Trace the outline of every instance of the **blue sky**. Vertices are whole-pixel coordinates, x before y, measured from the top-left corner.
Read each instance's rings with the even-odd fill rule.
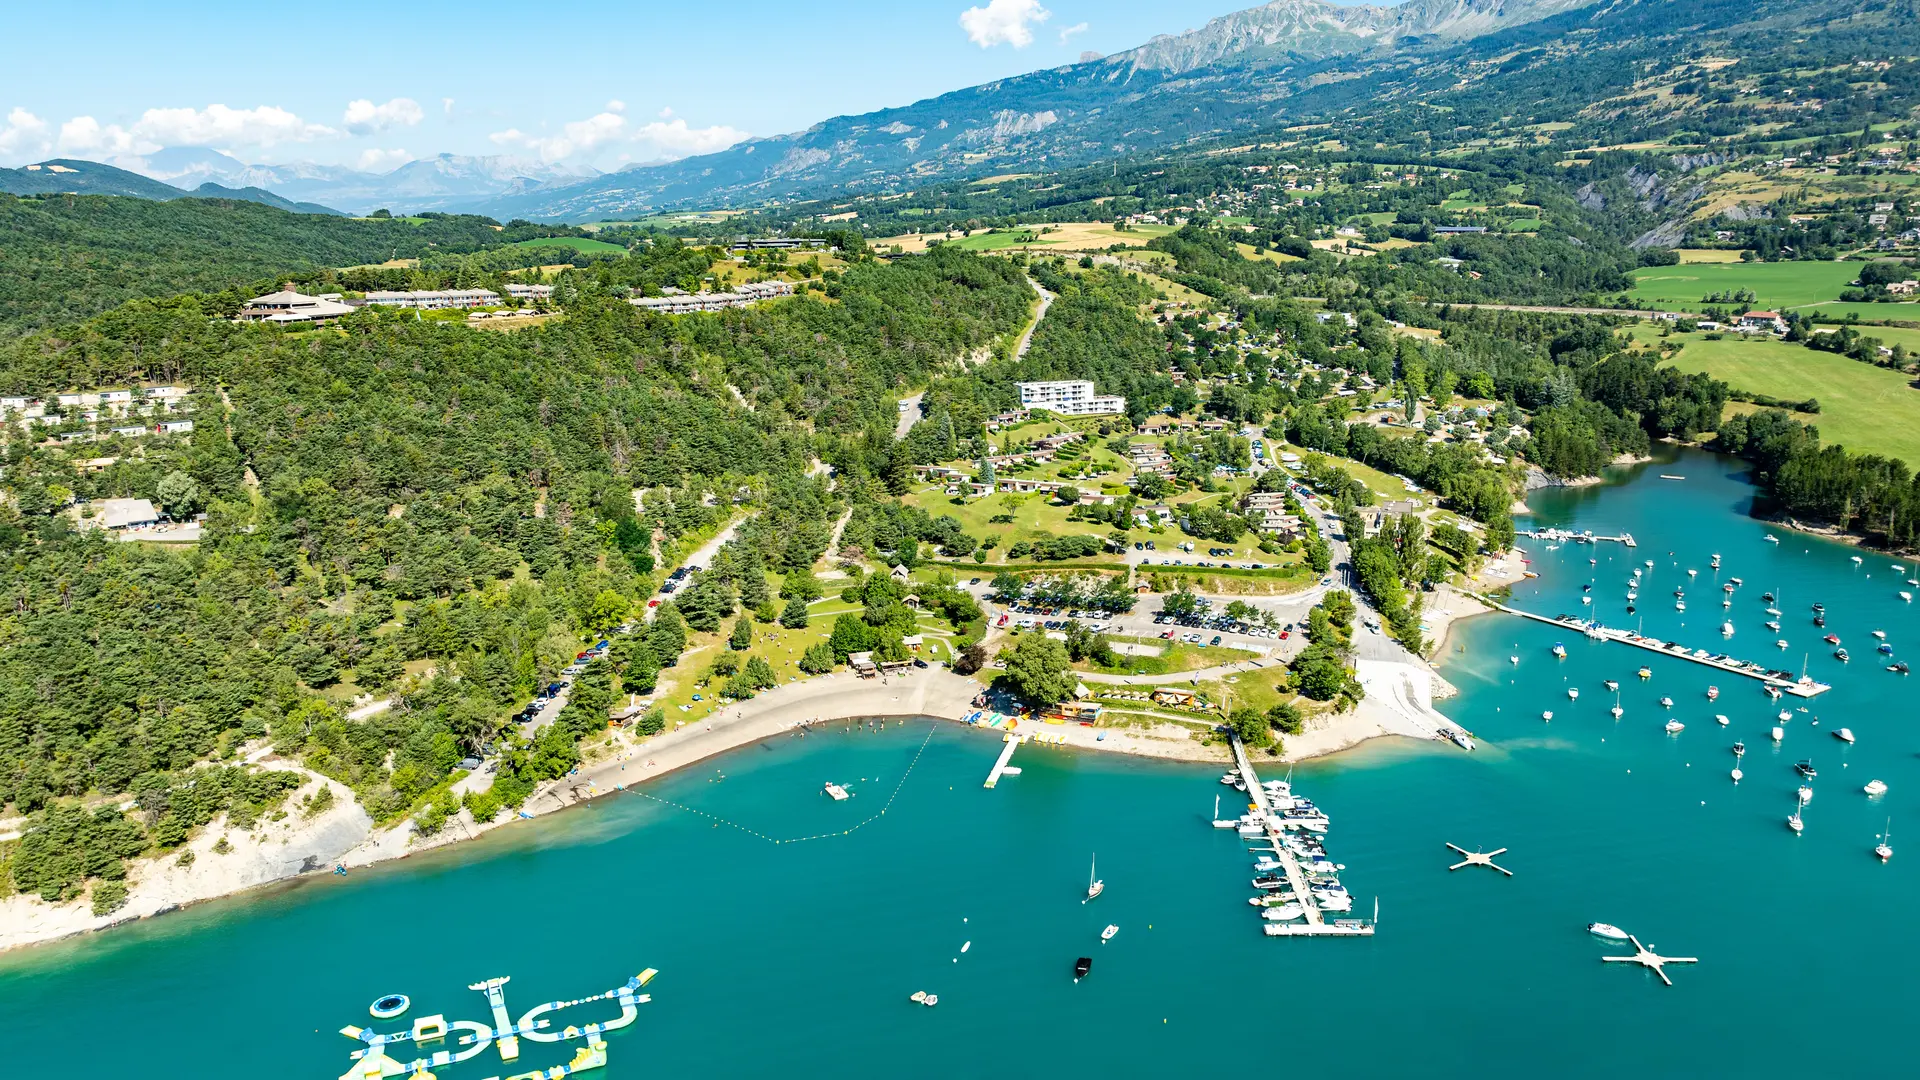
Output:
[[[59,156],[125,161],[164,146],[212,146],[251,162],[312,161],[384,169],[435,153],[507,153],[599,168],[711,151],[744,137],[795,131],[830,116],[898,105],[1002,77],[1131,48],[1157,33],[1180,33],[1256,0],[827,0],[729,0],[723,3],[498,3],[487,0],[276,5],[208,0],[183,7],[107,0],[87,5],[22,5],[6,18],[10,46],[0,72],[0,166]]]

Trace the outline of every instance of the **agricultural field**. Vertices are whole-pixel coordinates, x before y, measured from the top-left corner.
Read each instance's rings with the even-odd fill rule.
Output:
[[[1833,354],[1774,340],[1742,340],[1730,337],[1712,342],[1695,333],[1666,339],[1684,341],[1684,347],[1671,365],[1684,372],[1704,372],[1738,389],[1788,400],[1816,399],[1822,408],[1818,415],[1795,415],[1819,428],[1823,444],[1839,444],[1856,453],[1870,452],[1920,463],[1920,392],[1900,373]]]
[[[624,255],[627,249],[623,246],[595,239],[576,237],[554,237],[550,238],[538,238],[518,242],[513,246],[526,247],[566,247],[583,253]]]
[[[1823,321],[1848,319],[1855,317],[1863,324],[1890,322],[1920,325],[1920,303],[1909,302],[1889,303],[1868,303],[1835,301],[1807,306],[1801,309],[1802,313]]]
[[[1748,290],[1755,295],[1754,301],[1731,306],[1777,310],[1837,301],[1840,291],[1859,275],[1861,262],[1798,262],[1744,263],[1734,262],[1639,268],[1632,275],[1636,283],[1631,295],[1637,300],[1667,310],[1701,310],[1704,296]]]
[[[979,251],[1009,250],[1060,251],[1099,250],[1117,243],[1139,245],[1153,238],[1176,231],[1173,226],[1141,224],[1122,232],[1103,222],[1066,222],[1023,225],[1011,230],[976,232],[969,236],[940,233],[916,234],[876,239],[870,242],[875,249],[884,250],[896,245],[909,252],[925,251],[929,240],[950,244],[962,250]]]
[[[1740,250],[1722,249],[1676,249],[1681,265],[1734,263],[1741,263]]]

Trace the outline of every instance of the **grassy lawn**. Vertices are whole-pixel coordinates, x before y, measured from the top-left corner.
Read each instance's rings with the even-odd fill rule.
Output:
[[[1634,271],[1634,298],[1667,309],[1700,310],[1705,295],[1749,289],[1757,299],[1750,305],[1734,305],[1777,310],[1836,300],[1841,289],[1858,276],[1863,263],[1810,262],[1741,263],[1735,262],[1640,268]]]
[[[1817,398],[1823,410],[1817,415],[1799,417],[1818,426],[1824,444],[1840,444],[1855,452],[1871,452],[1920,463],[1920,392],[1910,387],[1906,375],[1843,357],[1779,341],[1725,339],[1710,342],[1695,334],[1670,337],[1686,343],[1672,365],[1684,372],[1705,372],[1739,389],[1789,400]]]
[[[1104,667],[1085,660],[1074,665],[1077,670],[1123,675],[1134,674],[1162,674],[1197,670],[1241,662],[1259,655],[1251,651],[1224,647],[1198,646],[1156,638],[1142,638],[1115,636],[1110,640],[1133,642],[1161,646],[1165,650],[1161,656],[1118,656],[1119,663]]]
[[[538,238],[518,242],[513,246],[528,247],[566,247],[580,252],[611,254],[625,254],[627,249],[623,246],[595,239],[575,237],[558,237],[556,238]]]

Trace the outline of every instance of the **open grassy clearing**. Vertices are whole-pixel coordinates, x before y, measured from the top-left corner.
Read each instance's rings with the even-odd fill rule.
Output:
[[[1809,305],[1799,309],[1803,314],[1822,321],[1839,321],[1857,317],[1861,323],[1898,322],[1920,325],[1920,303],[1907,302],[1893,303],[1866,303],[1834,301]]]
[[[978,231],[969,236],[952,233],[923,233],[876,239],[870,243],[877,249],[884,250],[896,245],[909,252],[925,251],[930,240],[950,244],[962,250],[987,251],[1012,249],[1041,251],[1056,250],[1100,250],[1115,244],[1140,245],[1153,238],[1176,231],[1173,226],[1144,224],[1132,226],[1124,231],[1115,230],[1110,222],[1063,222],[1022,225],[1010,230]]]
[[[1816,416],[1801,416],[1818,427],[1824,444],[1841,444],[1854,452],[1870,452],[1920,463],[1920,390],[1915,390],[1903,374],[1829,353],[1779,341],[1726,338],[1711,342],[1696,334],[1674,336],[1685,343],[1672,366],[1684,372],[1704,372],[1742,390],[1788,400],[1818,399],[1822,411]]]
[[[1676,249],[1682,265],[1737,263],[1741,262],[1740,250],[1702,249]]]
[[[531,248],[536,247],[566,247],[580,252],[606,254],[625,254],[627,249],[623,246],[599,240],[579,237],[554,237],[533,239],[517,242],[514,246]]]
[[[1640,268],[1634,271],[1633,298],[1664,309],[1701,310],[1705,295],[1750,290],[1756,297],[1751,304],[1732,305],[1777,310],[1837,300],[1840,291],[1859,275],[1861,263],[1807,262],[1746,263],[1740,262]]]

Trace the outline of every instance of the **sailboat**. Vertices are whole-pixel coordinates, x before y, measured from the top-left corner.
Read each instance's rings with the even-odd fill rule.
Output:
[[[1884,862],[1891,858],[1893,851],[1889,844],[1890,835],[1890,817],[1886,826],[1886,830],[1879,838],[1879,842],[1874,849],[1874,853]]]
[[[1795,809],[1791,815],[1787,818],[1787,824],[1789,828],[1797,834],[1802,833],[1804,826],[1800,811],[1800,806],[1798,803]]]
[[[1096,878],[1094,867],[1097,867],[1097,854],[1094,860],[1090,865],[1090,879],[1084,903],[1101,895],[1104,889],[1104,882]],[[1217,812],[1217,800],[1216,802],[1216,814]]]

